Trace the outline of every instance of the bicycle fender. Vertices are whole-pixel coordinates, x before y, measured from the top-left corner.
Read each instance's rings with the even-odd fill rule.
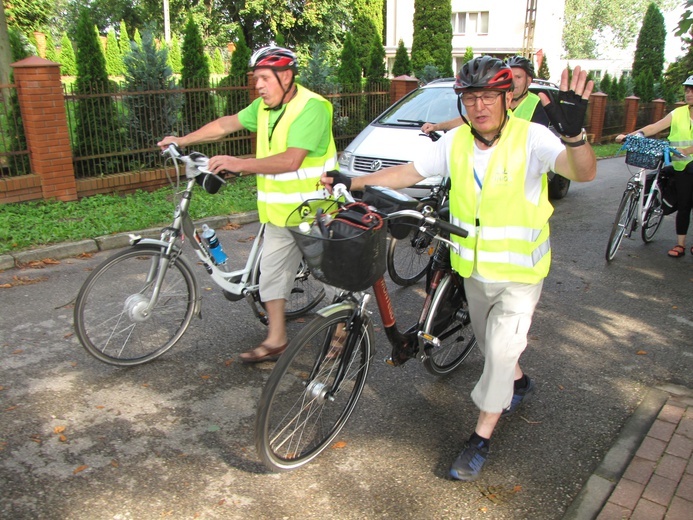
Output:
[[[347,310],[352,311],[356,308],[356,304],[353,302],[347,301],[332,304],[319,310],[315,313],[323,317],[327,317],[339,312],[343,310]]]

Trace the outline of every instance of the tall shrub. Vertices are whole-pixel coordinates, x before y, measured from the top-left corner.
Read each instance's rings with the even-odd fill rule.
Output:
[[[660,82],[662,75],[664,63],[664,53],[666,36],[666,32],[663,15],[654,3],[651,3],[647,9],[637,41],[632,68],[632,74],[634,78],[637,78],[643,73],[649,70],[655,82]],[[640,94],[636,89],[636,96]]]
[[[107,96],[101,97],[86,97],[78,99],[76,106],[75,151],[77,157],[96,156],[113,152],[118,149],[118,135],[120,128],[117,111],[113,99]],[[77,60],[77,76],[74,86],[75,92],[81,96],[92,96],[109,92],[109,85],[104,56],[88,10],[84,8],[80,12],[76,30]],[[76,171],[81,174],[103,174],[118,171],[122,166],[118,159],[97,158],[86,161],[76,161]]]
[[[144,95],[128,95],[124,100],[127,109],[128,126],[133,149],[145,148],[154,144],[167,135],[173,135],[176,129],[178,114],[182,97],[162,92],[176,89],[171,69],[167,63],[167,53],[165,49],[157,50],[151,31],[145,30],[142,37],[142,48],[136,47],[125,57],[125,83],[128,92],[157,91]],[[142,166],[148,166],[140,156],[138,163]]]
[[[542,62],[537,73],[539,79],[549,80],[550,78],[550,73],[548,65],[548,61],[546,56],[544,56],[542,60]]]
[[[240,28],[236,34],[236,47],[231,57],[231,66],[228,75],[220,82],[220,86],[242,86],[247,85],[247,81],[248,63],[252,54],[251,50],[246,43],[243,32]],[[234,89],[225,92],[225,114],[230,115],[235,114],[249,104],[249,97],[246,89],[238,90]]]
[[[75,76],[77,72],[75,52],[71,41],[65,32],[62,34],[61,41],[61,45],[58,58],[58,61],[61,65],[61,71],[62,75],[71,76]]]
[[[356,49],[353,38],[350,33],[347,32],[340,57],[337,75],[338,81],[344,92],[356,92],[361,90],[361,68],[360,63],[356,55]]]
[[[46,54],[45,58],[48,60],[59,63],[59,56],[56,48],[55,43],[51,34],[49,30],[45,35],[46,39]]]
[[[129,38],[125,21],[121,19],[119,27],[119,40],[118,38],[120,52],[123,59],[130,53],[131,49],[131,43]]]
[[[107,34],[106,48],[105,53],[106,65],[106,69],[109,76],[118,76],[124,74],[124,69],[123,58],[121,54],[115,30],[112,27]]]
[[[412,67],[418,78],[426,65],[434,65],[442,76],[452,76],[452,30],[451,21],[452,13],[450,0],[414,0],[413,40],[411,55]]]
[[[396,52],[392,71],[392,75],[396,77],[404,75],[411,75],[412,71],[411,66],[411,62],[406,48],[402,39],[400,39],[398,45]]]
[[[171,37],[171,41],[169,45],[168,54],[168,61],[170,66],[172,70],[175,74],[180,74],[182,70],[182,62],[181,47],[180,40],[176,33],[173,33]]]
[[[208,89],[210,85],[209,79],[210,71],[201,36],[197,25],[191,16],[186,24],[182,50],[182,63],[181,84],[184,89]],[[216,118],[212,97],[209,91],[200,91],[186,92],[184,98],[183,113],[187,131],[194,130]]]

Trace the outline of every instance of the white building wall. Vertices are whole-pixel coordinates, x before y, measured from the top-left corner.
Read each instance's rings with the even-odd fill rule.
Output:
[[[523,0],[451,0],[452,13],[488,13],[488,32],[468,31],[462,34],[453,30],[453,69],[457,70],[462,64],[462,57],[468,47],[472,47],[475,55],[491,54],[503,57],[519,53],[522,49],[527,2]],[[560,0],[537,0],[534,46],[535,51],[541,49],[548,58],[549,66],[559,64],[563,23],[564,2]],[[387,0],[386,54],[391,67],[400,38],[410,52],[413,36],[414,0]],[[556,70],[555,76],[560,78],[560,71]]]

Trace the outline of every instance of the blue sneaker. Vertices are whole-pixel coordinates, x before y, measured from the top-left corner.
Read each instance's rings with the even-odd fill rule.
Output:
[[[516,390],[513,395],[510,405],[502,412],[501,416],[504,417],[509,415],[515,412],[522,402],[532,394],[534,390],[535,386],[534,380],[528,377],[528,383],[525,388]]]
[[[451,466],[450,473],[451,477],[457,480],[466,481],[474,481],[479,477],[481,470],[487,459],[489,452],[489,448],[487,444],[481,442],[475,445],[467,441],[464,446],[463,450]]]

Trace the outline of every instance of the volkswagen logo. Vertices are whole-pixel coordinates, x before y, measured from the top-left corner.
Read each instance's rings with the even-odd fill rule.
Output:
[[[375,172],[381,169],[382,167],[382,162],[379,160],[375,160],[371,163],[370,167],[370,171]]]

